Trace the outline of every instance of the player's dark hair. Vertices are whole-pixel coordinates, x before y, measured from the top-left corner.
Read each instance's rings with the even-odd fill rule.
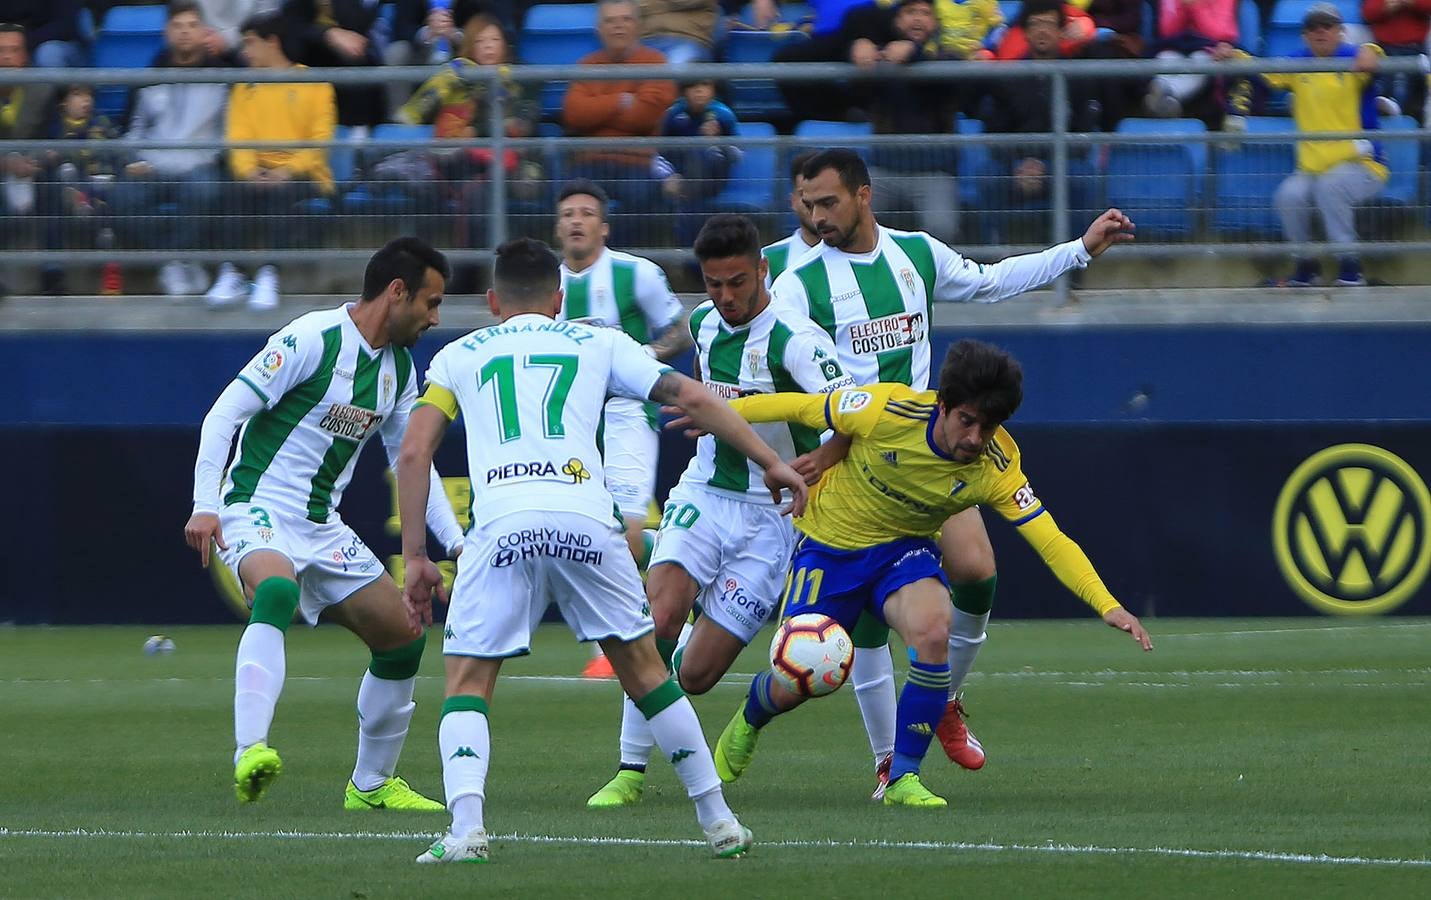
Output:
[[[946,354],[939,376],[938,401],[947,412],[967,403],[973,405],[990,424],[1000,424],[1011,417],[1022,402],[1022,370],[1017,360],[999,347],[966,338],[954,344]]]
[[[789,178],[792,188],[797,178],[802,177],[805,165],[813,158],[817,155],[819,151],[813,150],[807,150],[795,155],[791,160],[789,174]]]
[[[450,268],[445,255],[417,237],[399,237],[388,242],[371,257],[364,274],[362,299],[366,301],[375,299],[382,294],[393,280],[401,280],[411,296],[415,296],[421,288],[428,269],[434,270],[446,280],[451,278]]]
[[[493,286],[502,304],[525,308],[546,302],[555,294],[560,285],[560,261],[546,243],[530,238],[517,238],[504,243],[496,249]]]
[[[170,0],[167,6],[166,15],[166,21],[170,21],[180,15],[188,13],[194,13],[202,22],[204,19],[204,15],[196,0]]]
[[[606,218],[609,197],[603,188],[595,182],[587,180],[577,180],[565,183],[557,197],[557,206],[570,197],[580,195],[586,195],[595,198],[598,202],[599,212],[603,222]]]
[[[252,33],[262,40],[277,37],[282,42],[285,32],[286,23],[282,14],[277,12],[254,14],[241,24],[239,31],[240,35]]]
[[[0,34],[8,33],[11,34],[18,34],[23,36],[27,33],[25,26],[16,23],[0,22]]]
[[[701,262],[712,259],[724,259],[743,256],[758,262],[761,254],[761,241],[757,227],[747,216],[733,214],[718,214],[709,218],[702,227],[696,238],[693,249],[697,260]]]
[[[851,193],[855,193],[862,187],[870,185],[870,177],[864,160],[854,151],[847,148],[830,148],[816,153],[805,164],[801,172],[802,177],[808,181],[818,176],[820,172],[830,168],[835,170],[843,186]]]
[[[1051,13],[1057,13],[1059,26],[1066,24],[1066,14],[1062,0],[1025,0],[1016,19],[1015,26],[1022,28],[1026,28],[1028,20],[1031,16]]]

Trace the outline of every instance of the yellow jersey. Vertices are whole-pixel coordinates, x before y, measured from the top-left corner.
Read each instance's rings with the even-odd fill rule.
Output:
[[[939,414],[935,391],[917,391],[905,385],[884,383],[834,391],[827,395],[784,393],[750,396],[730,401],[733,408],[749,422],[792,421],[850,436],[853,440],[845,460],[827,470],[810,494],[804,515],[795,519],[796,528],[816,541],[840,550],[859,550],[907,537],[933,537],[948,518],[975,505],[989,506],[1014,525],[1064,584],[1101,615],[1119,606],[1077,544],[1064,535],[1033,491],[1022,470],[1019,448],[1007,430],[1000,426],[983,454],[973,462],[960,463],[937,447],[932,430]]]

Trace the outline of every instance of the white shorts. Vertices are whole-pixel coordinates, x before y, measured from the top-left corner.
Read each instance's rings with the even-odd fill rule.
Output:
[[[670,492],[649,566],[671,562],[684,568],[702,589],[697,599],[705,616],[748,645],[779,605],[796,534],[790,522],[775,506],[742,501],[681,481]]]
[[[227,506],[220,512],[220,522],[227,549],[219,553],[220,559],[238,576],[240,562],[250,553],[265,550],[278,552],[291,561],[300,587],[300,612],[307,624],[316,626],[323,609],[343,601],[384,574],[385,570],[381,562],[353,531],[341,521],[318,524],[301,517],[271,509],[261,504],[251,502]]]
[[[647,416],[644,403],[626,398],[613,398],[606,403],[603,435],[605,483],[618,508],[626,518],[646,521],[653,500],[659,449],[659,435],[653,428]]]
[[[502,516],[485,525],[476,525],[467,533],[445,624],[443,654],[500,659],[529,653],[531,636],[549,604],[555,601],[568,625],[582,642],[612,637],[628,642],[653,630],[654,625],[637,570],[621,529],[612,520],[602,521],[576,513],[548,511],[523,511]]]

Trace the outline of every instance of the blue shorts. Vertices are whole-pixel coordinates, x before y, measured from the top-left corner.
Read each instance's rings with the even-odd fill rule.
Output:
[[[842,550],[822,544],[807,536],[801,536],[793,555],[780,618],[809,613],[821,613],[838,621],[847,631],[853,628],[862,611],[868,610],[885,624],[884,605],[889,595],[907,585],[926,578],[936,579],[948,589],[949,583],[942,569],[939,547],[928,538],[904,538],[860,550]]]

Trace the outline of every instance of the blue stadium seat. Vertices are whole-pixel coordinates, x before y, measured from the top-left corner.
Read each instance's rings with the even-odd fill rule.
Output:
[[[345,215],[380,215],[393,216],[410,215],[416,212],[416,199],[400,184],[357,184],[341,198],[341,209]],[[420,146],[433,138],[433,125],[389,124],[375,125],[370,136],[375,140],[404,140]],[[354,162],[355,150],[331,151],[330,163],[335,179],[341,185],[355,176]],[[368,165],[405,148],[384,148],[370,150],[363,153]],[[347,168],[347,178],[339,177],[340,166]],[[350,133],[346,128],[334,136],[340,139]]]
[[[998,5],[1006,23],[1011,27],[1018,16],[1022,5],[1021,0],[1000,0]]]
[[[981,197],[981,181],[995,176],[995,166],[988,144],[960,144],[957,151],[957,181],[961,208],[968,210],[977,210]],[[983,121],[959,115],[956,120],[956,131],[960,134],[983,134],[985,130]]]
[[[1261,32],[1260,11],[1256,3],[1251,0],[1238,0],[1238,10],[1239,46],[1256,56],[1264,55],[1263,36]],[[1149,17],[1145,10],[1145,18]]]
[[[1272,203],[1277,186],[1295,169],[1295,145],[1291,142],[1255,142],[1245,139],[1232,149],[1215,148],[1212,155],[1211,198],[1211,227],[1218,231],[1269,236],[1281,234],[1281,223]],[[1292,119],[1283,117],[1248,117],[1247,135],[1295,130]]]
[[[793,133],[796,138],[807,138],[795,141],[799,149],[823,149],[833,146],[846,146],[857,151],[863,157],[869,157],[869,146],[858,139],[871,135],[873,131],[872,124],[816,120],[803,120],[796,126]]]
[[[792,2],[780,4],[778,8],[778,22],[796,25],[808,18],[813,18],[814,14],[813,8],[806,3]],[[748,4],[742,7],[738,18],[741,23],[751,28],[755,27],[752,4]]]
[[[1420,173],[1419,169],[1420,141],[1406,139],[1402,140],[1386,140],[1382,142],[1390,172],[1388,181],[1381,196],[1382,200],[1401,206],[1411,206],[1416,204],[1419,191]],[[1419,127],[1414,118],[1405,115],[1382,118],[1381,126],[1384,131],[1407,132],[1419,132]]]
[[[744,155],[731,170],[726,186],[714,199],[714,206],[718,211],[751,214],[765,214],[779,208],[776,165],[776,146],[771,145],[741,146]],[[774,137],[776,133],[774,126],[760,122],[740,122],[736,133],[741,136]]]
[[[167,20],[167,8],[165,4],[151,4],[151,5],[117,6],[110,9],[103,18],[100,29],[101,33],[130,34],[149,33],[162,35]]]
[[[788,116],[790,112],[774,81],[769,79],[736,79],[729,83],[728,95],[731,107],[740,119],[765,119]],[[722,50],[724,61],[732,63],[768,63],[777,49],[788,42],[809,40],[805,32],[791,30],[782,32],[752,31],[733,31],[728,34]]]
[[[341,186],[353,181],[356,169],[356,150],[352,148],[335,148],[329,151],[329,162],[331,171],[336,183]],[[351,127],[339,125],[335,130],[334,139],[338,141],[347,140],[351,134]]]
[[[530,65],[567,65],[576,63],[586,55],[601,48],[595,31],[596,9],[594,4],[541,4],[530,8],[518,44],[518,62]],[[541,100],[543,118],[554,121],[559,120],[567,83],[562,80],[542,85]]]
[[[91,55],[92,65],[101,68],[144,68],[149,66],[164,46],[163,32],[167,16],[166,7],[162,5],[115,7],[106,14],[93,45]],[[115,119],[122,115],[127,107],[130,89],[124,86],[102,85],[96,89],[96,110]]]
[[[1159,236],[1187,236],[1197,228],[1196,210],[1202,194],[1202,180],[1206,170],[1207,146],[1200,143],[1176,143],[1176,134],[1205,133],[1206,126],[1199,120],[1167,119],[1125,119],[1119,125],[1119,133],[1167,134],[1171,140],[1165,144],[1113,144],[1109,149],[1105,181],[1108,205],[1120,208],[1138,224],[1140,235]]]

